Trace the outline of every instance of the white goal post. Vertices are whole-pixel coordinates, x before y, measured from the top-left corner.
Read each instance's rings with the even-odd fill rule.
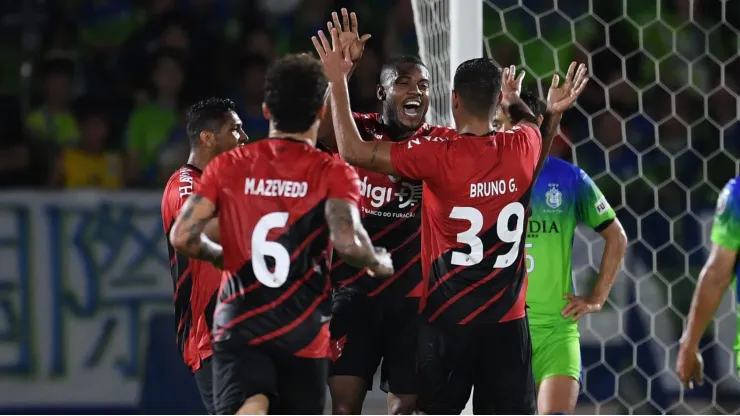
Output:
[[[674,370],[679,339],[695,283],[710,246],[709,233],[717,195],[727,181],[740,174],[740,2],[723,0],[412,0],[420,56],[431,72],[430,108],[426,120],[432,124],[451,125],[450,102],[451,80],[459,62],[487,55],[500,66],[513,65],[526,71],[525,87],[545,95],[553,73],[563,74],[571,60],[588,63],[592,82],[573,110],[565,116],[555,151],[587,172],[606,195],[626,230],[629,239],[628,254],[608,301],[600,313],[585,316],[579,323],[583,371],[578,413],[681,414],[740,414],[740,381],[732,346],[737,332],[736,289],[727,293],[701,346],[706,368],[705,386],[689,394],[681,388]],[[579,228],[574,242],[573,271],[577,294],[589,294],[599,269],[604,240],[590,229]]]

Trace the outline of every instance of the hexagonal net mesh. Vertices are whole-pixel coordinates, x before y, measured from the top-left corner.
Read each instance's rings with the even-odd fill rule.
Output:
[[[728,293],[702,343],[708,383],[690,394],[682,392],[674,372],[677,345],[699,271],[706,258],[712,214],[718,192],[728,180],[738,174],[740,151],[740,125],[738,121],[738,97],[740,86],[740,2],[719,0],[632,0],[610,1],[582,0],[497,0],[484,2],[484,49],[500,65],[514,64],[527,71],[526,86],[544,95],[554,72],[562,74],[572,60],[588,63],[593,80],[575,108],[565,115],[553,153],[582,167],[595,181],[614,207],[631,241],[625,263],[605,309],[580,321],[583,362],[583,390],[578,404],[588,413],[740,413],[740,389],[732,347],[736,331],[735,295]],[[413,0],[421,56],[431,69],[433,84],[431,122],[449,124],[449,35],[448,0]],[[589,293],[597,275],[603,246],[600,236],[584,228],[577,233],[573,262],[578,294]]]

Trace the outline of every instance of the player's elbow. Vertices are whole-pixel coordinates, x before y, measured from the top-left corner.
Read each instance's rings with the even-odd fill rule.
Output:
[[[172,247],[176,250],[183,253],[187,252],[188,244],[188,237],[185,233],[181,231],[182,227],[179,227],[177,223],[172,229],[169,236],[169,241]]]
[[[606,230],[604,237],[607,243],[615,248],[623,256],[626,250],[628,244],[628,240],[624,229],[619,221],[615,220]]]

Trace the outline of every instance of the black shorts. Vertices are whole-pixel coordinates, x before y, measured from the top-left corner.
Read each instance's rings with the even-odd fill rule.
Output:
[[[474,386],[473,414],[536,414],[536,395],[534,379],[532,372],[531,343],[527,317],[515,321],[471,327],[461,325],[455,328],[442,328],[435,324],[423,323],[419,336],[418,362],[420,381],[420,393],[417,403],[418,409],[427,414],[460,414],[468,401]]]
[[[209,357],[201,361],[201,365],[199,369],[194,372],[194,377],[205,409],[209,415],[215,414],[215,411],[213,403],[213,386],[212,363],[212,357]]]
[[[216,342],[213,346],[214,407],[217,414],[234,414],[243,404],[246,399],[258,394],[265,394],[270,400],[269,414],[323,414],[325,405],[327,370],[327,359],[303,358],[279,351],[269,351],[232,339]]]
[[[332,338],[332,355],[329,368],[329,376],[353,376],[361,378],[367,382],[368,390],[372,389],[373,376],[382,361],[380,389],[397,394],[418,394],[418,378],[416,372],[416,354],[419,319],[417,311],[418,303],[411,299],[407,299],[396,304],[347,290],[341,290],[334,293],[330,331]]]

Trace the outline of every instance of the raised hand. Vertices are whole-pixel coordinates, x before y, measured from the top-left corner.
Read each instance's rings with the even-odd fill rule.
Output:
[[[341,8],[342,22],[340,23],[339,15],[335,12],[332,13],[332,22],[327,22],[327,27],[330,32],[333,25],[339,33],[339,39],[344,48],[345,54],[349,54],[349,57],[352,63],[357,63],[361,58],[364,51],[365,43],[371,38],[370,34],[359,35],[357,17],[354,12],[348,14],[347,8]]]
[[[522,71],[516,78],[516,67],[512,65],[503,69],[502,74],[502,84],[501,89],[502,97],[502,101],[509,102],[511,97],[520,95],[522,87],[522,82],[526,72]]]
[[[330,29],[331,45],[322,30],[318,32],[318,38],[315,36],[312,37],[312,41],[319,57],[323,65],[326,75],[330,82],[342,82],[348,75],[352,67],[352,63],[350,59],[349,54],[345,54],[339,36],[338,30],[329,23]]]
[[[547,100],[548,110],[554,113],[561,113],[572,107],[578,97],[584,90],[588,82],[588,70],[585,64],[581,64],[577,66],[577,62],[571,62],[563,84],[559,86],[559,77],[556,73],[553,77],[551,86],[549,90]]]

